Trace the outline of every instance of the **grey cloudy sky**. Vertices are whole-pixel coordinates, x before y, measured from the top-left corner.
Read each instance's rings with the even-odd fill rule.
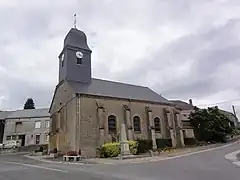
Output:
[[[0,108],[6,110],[22,108],[27,98],[32,96],[37,107],[49,107],[54,89],[57,83],[58,73],[58,57],[63,45],[63,39],[73,24],[73,14],[77,13],[77,26],[87,34],[89,45],[93,51],[92,56],[93,76],[99,78],[120,81],[148,86],[169,99],[178,99],[187,100],[191,97],[196,104],[207,104],[240,98],[240,85],[237,80],[240,75],[240,0],[120,0],[50,0],[29,1],[25,0],[0,0],[0,21],[1,25],[0,44],[0,83]],[[227,103],[221,104],[222,108],[229,109],[233,103],[238,108],[240,104],[239,100]]]

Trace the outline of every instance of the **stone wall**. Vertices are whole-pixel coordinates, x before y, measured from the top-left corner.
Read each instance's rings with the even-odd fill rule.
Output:
[[[128,136],[135,140],[140,139],[151,139],[152,135],[150,129],[150,123],[146,109],[147,108],[151,109],[151,118],[153,119],[156,117],[160,118],[161,124],[161,132],[154,135],[157,138],[170,138],[170,133],[166,131],[168,131],[168,127],[165,127],[168,125],[166,117],[164,114],[164,108],[168,109],[170,113],[174,113],[173,112],[174,107],[164,105],[156,104],[152,104],[144,102],[123,100],[111,98],[105,98],[89,96],[81,96],[80,103],[80,120],[80,146],[86,156],[96,156],[96,150],[99,146],[105,142],[111,141],[111,138],[108,132],[108,116],[112,115],[116,116],[117,122],[117,132],[120,132],[120,127],[121,123],[129,124],[133,127],[133,116],[139,116],[141,120],[141,132],[136,132],[127,125],[128,132]],[[127,116],[129,116],[130,122],[127,121]],[[168,117],[171,118],[171,116]],[[169,120],[172,121],[172,119]]]
[[[76,126],[74,126],[76,114],[76,97],[72,90],[68,85],[66,82],[61,82],[57,87],[50,110],[50,114],[52,121],[50,129],[49,148],[52,149],[56,148],[61,151],[75,150],[75,140],[76,134],[73,133],[76,132]]]

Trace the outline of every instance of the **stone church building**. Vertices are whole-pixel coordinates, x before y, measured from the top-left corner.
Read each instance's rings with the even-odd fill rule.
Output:
[[[184,146],[183,128],[180,118],[180,110],[175,107],[171,102],[147,87],[93,78],[92,79],[91,56],[92,52],[87,43],[87,38],[84,32],[77,29],[73,28],[68,33],[64,40],[64,45],[59,57],[59,82],[55,89],[54,95],[52,101],[49,112],[52,119],[49,147],[51,149],[56,148],[60,151],[65,152],[72,150],[79,151],[80,148],[83,155],[87,157],[93,157],[97,156],[97,148],[106,142],[118,141],[120,129],[122,123],[126,124],[126,132],[128,140],[149,139],[153,139],[153,148],[156,148],[156,139],[171,139],[173,147],[180,146]]]

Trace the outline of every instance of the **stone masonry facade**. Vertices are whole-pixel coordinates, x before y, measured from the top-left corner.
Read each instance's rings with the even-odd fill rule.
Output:
[[[56,148],[61,151],[66,152],[70,150],[78,151],[80,148],[84,156],[89,157],[93,157],[97,156],[97,148],[107,142],[111,142],[114,135],[108,132],[108,119],[111,115],[116,118],[116,134],[120,133],[120,127],[122,123],[126,124],[128,140],[147,139],[153,140],[153,148],[156,148],[156,139],[171,139],[173,147],[180,146],[184,146],[184,141],[183,137],[182,124],[180,118],[180,113],[175,107],[141,101],[131,101],[122,99],[92,96],[86,95],[80,95],[82,96],[77,96],[71,100],[57,111],[52,117],[52,129],[50,139],[50,148]],[[137,116],[140,118],[140,131],[134,132],[133,118]],[[160,118],[160,131],[155,131],[154,122],[154,118]]]

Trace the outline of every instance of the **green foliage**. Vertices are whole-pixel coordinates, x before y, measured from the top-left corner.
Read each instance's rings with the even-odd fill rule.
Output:
[[[120,151],[120,144],[118,143],[107,143],[103,145],[100,147],[100,153],[101,153],[103,157],[107,158],[108,157],[114,157],[118,156],[118,155]]]
[[[162,148],[158,148],[157,151],[160,152],[171,152],[177,150],[175,148],[171,147],[166,147]]]
[[[136,141],[128,141],[129,145],[130,153],[136,155],[137,154],[138,142]]]
[[[152,149],[152,140],[145,140],[139,139],[137,140],[138,144],[137,152],[138,154],[142,153],[146,153],[147,151]]]
[[[138,154],[145,153],[152,149],[152,140],[148,140],[144,139],[145,140],[141,139],[139,139],[137,140],[138,144],[137,154],[138,152]],[[161,149],[167,147],[171,147],[172,145],[171,139],[156,139],[157,148]]]
[[[156,139],[157,148],[161,148],[170,147],[172,146],[172,143],[171,139]]]
[[[195,112],[192,112],[189,117],[191,125],[195,128],[196,137],[200,140],[214,142],[222,142],[226,141],[226,137],[227,135],[231,135],[233,133],[233,129],[231,126],[231,122],[226,115],[223,114],[219,112],[218,108],[214,108],[202,109],[195,108]]]
[[[106,157],[104,158],[113,157],[117,157],[120,153],[120,143],[118,142],[114,142],[116,143],[107,143],[101,146],[99,150],[101,155],[101,157]],[[138,143],[135,141],[128,141],[129,145],[130,153],[132,154],[136,154],[137,152]]]
[[[197,143],[195,138],[184,138],[184,141],[185,145],[195,145]]]
[[[34,102],[32,98],[28,98],[24,106],[24,109],[35,109],[35,107]]]

